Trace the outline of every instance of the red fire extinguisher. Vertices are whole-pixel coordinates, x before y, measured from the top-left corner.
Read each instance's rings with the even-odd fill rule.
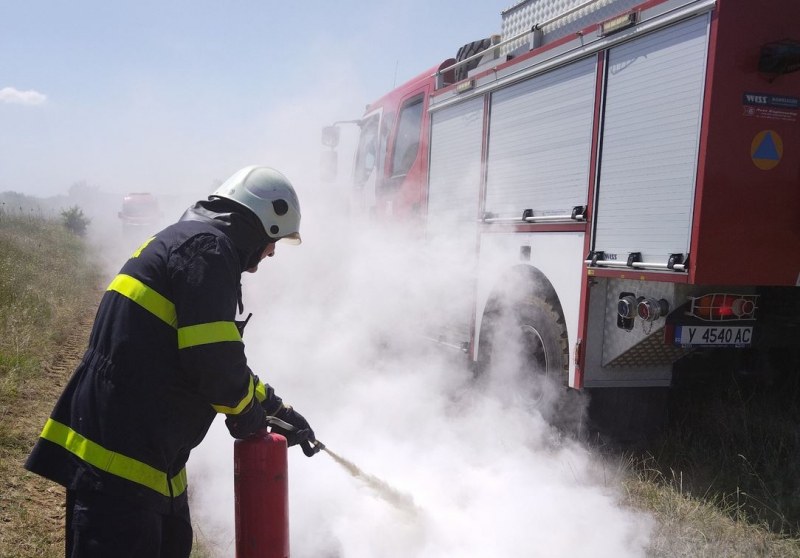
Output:
[[[284,436],[264,430],[249,438],[235,441],[234,448],[235,526],[236,534],[236,558],[289,558],[288,489],[287,442]]]

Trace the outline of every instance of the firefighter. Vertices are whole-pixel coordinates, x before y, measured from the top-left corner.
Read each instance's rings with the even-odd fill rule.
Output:
[[[206,201],[199,201],[175,223],[145,241],[126,262],[105,293],[98,308],[87,351],[57,403],[24,467],[66,487],[66,557],[189,557],[192,543],[185,465],[191,450],[203,439],[216,415],[221,412],[232,436],[242,439],[266,427],[268,417],[277,417],[293,428],[272,428],[285,436],[290,446],[299,444],[309,458],[320,448],[306,419],[286,404],[248,368],[242,337],[245,322],[234,320],[243,311],[240,280],[242,272],[255,272],[263,258],[274,256],[276,243],[299,243],[300,207],[293,187],[283,175],[268,167],[245,167],[222,184]]]

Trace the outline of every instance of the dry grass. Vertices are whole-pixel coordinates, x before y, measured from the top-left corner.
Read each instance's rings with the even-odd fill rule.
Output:
[[[695,366],[678,373],[670,397],[670,422],[662,436],[647,446],[625,454],[609,452],[625,472],[626,504],[652,513],[658,522],[649,553],[653,556],[800,557],[800,398],[800,363],[784,354],[781,368],[762,375],[742,375],[716,361],[700,360]]]
[[[671,409],[672,419],[665,436],[649,449],[650,453],[644,456],[648,468],[658,472],[661,478],[678,479],[683,493],[695,495],[709,500],[733,519],[767,527],[773,532],[794,537],[800,536],[800,402],[800,363],[786,359],[786,367],[769,375],[742,375],[719,368],[678,378],[673,393]]]
[[[679,473],[669,479],[643,461],[631,461],[628,478],[624,483],[626,497],[625,504],[651,513],[659,523],[653,535],[648,555],[655,557],[800,557],[800,541],[771,532],[766,523],[754,524],[749,521],[742,504],[733,498],[709,495],[698,497],[685,493]]]

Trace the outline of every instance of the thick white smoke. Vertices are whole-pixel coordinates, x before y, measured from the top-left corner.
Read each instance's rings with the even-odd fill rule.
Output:
[[[290,449],[290,520],[292,555],[296,558],[398,558],[562,556],[644,556],[654,522],[649,517],[620,507],[620,480],[591,451],[554,428],[548,422],[581,415],[581,398],[566,399],[558,386],[520,374],[513,350],[476,382],[462,352],[430,341],[454,317],[465,318],[472,304],[471,258],[461,250],[472,244],[426,238],[423,230],[378,229],[349,210],[346,145],[339,156],[342,179],[336,184],[318,183],[319,144],[315,143],[326,110],[349,118],[354,115],[311,98],[299,98],[263,118],[271,137],[263,159],[232,162],[229,173],[246,164],[270,164],[281,170],[297,185],[303,209],[302,246],[278,246],[276,258],[263,262],[257,274],[243,276],[246,311],[254,314],[244,336],[250,367],[309,419],[317,435],[332,450],[412,499],[415,506],[395,505],[323,453],[307,459],[298,448]],[[233,442],[219,418],[189,461],[192,510],[198,542],[218,557],[234,557]],[[122,196],[93,208],[90,195],[82,203],[95,219],[92,230],[111,276],[149,232],[125,238],[116,214]],[[165,225],[177,219],[187,206],[211,193],[220,175],[203,184],[159,193]]]
[[[390,504],[366,484],[352,477],[324,452],[308,460],[297,448],[290,449],[290,506],[293,557],[370,558],[524,556],[643,556],[652,526],[650,518],[619,507],[619,481],[591,452],[552,428],[542,416],[552,417],[562,391],[503,371],[517,369],[513,362],[497,366],[489,378],[475,382],[462,354],[426,339],[454,314],[463,311],[469,290],[464,256],[451,245],[425,242],[420,234],[376,230],[347,212],[342,192],[299,188],[304,209],[303,246],[279,247],[274,260],[265,260],[256,276],[245,276],[245,310],[255,313],[244,336],[251,367],[309,419],[319,439],[336,452],[414,499],[416,510]],[[234,555],[232,441],[219,420],[190,462],[194,517],[202,532],[198,537],[221,557]],[[291,177],[299,184],[312,184],[312,177]]]

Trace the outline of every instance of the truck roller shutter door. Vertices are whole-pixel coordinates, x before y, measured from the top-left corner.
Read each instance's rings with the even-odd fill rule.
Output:
[[[427,230],[428,240],[438,247],[435,252],[447,255],[449,264],[448,268],[454,278],[462,278],[449,285],[448,292],[442,294],[448,301],[446,313],[449,317],[447,324],[440,327],[436,332],[437,337],[453,345],[465,344],[470,338],[472,308],[471,281],[463,281],[463,277],[474,272],[478,226],[479,197],[481,182],[481,158],[484,112],[484,100],[482,96],[432,112]]]
[[[613,48],[609,51],[594,250],[605,252],[607,258],[625,261],[630,253],[641,252],[641,261],[666,264],[670,254],[687,253],[689,248],[707,53],[708,16],[704,15],[678,24]]]
[[[593,56],[493,93],[489,139],[486,211],[497,217],[521,217],[524,210],[532,208],[534,215],[570,215],[574,206],[585,206],[587,202],[594,104],[596,60]]]
[[[480,188],[481,155],[483,120],[483,98],[479,97],[432,113],[432,120],[428,209],[428,229],[430,233],[444,232],[449,235],[468,235],[470,244],[474,244],[478,215],[478,200]],[[471,229],[472,235],[464,228]]]

